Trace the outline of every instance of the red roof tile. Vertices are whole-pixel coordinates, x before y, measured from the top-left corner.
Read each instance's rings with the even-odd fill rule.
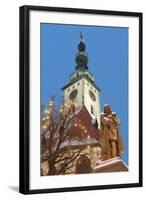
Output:
[[[87,139],[85,138],[91,139],[89,138],[94,139],[98,141],[99,139],[99,129],[94,126],[92,117],[91,116],[85,106],[83,106],[80,110],[76,111],[74,116],[73,116],[72,120],[73,126],[72,124],[69,130],[69,131],[72,136],[72,137],[76,137],[80,139]]]

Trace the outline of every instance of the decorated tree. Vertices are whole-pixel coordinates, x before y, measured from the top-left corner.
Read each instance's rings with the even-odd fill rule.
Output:
[[[80,142],[83,138],[82,139],[83,134],[87,134],[87,130],[86,130],[85,126],[83,126],[80,120],[78,120],[74,117],[78,111],[76,108],[76,105],[71,102],[67,102],[62,104],[59,109],[55,104],[55,100],[53,96],[49,102],[48,107],[45,111],[43,115],[41,115],[41,164],[45,161],[49,162],[48,163],[48,175],[66,174],[69,169],[73,167],[74,163],[74,162],[78,157],[87,155],[88,154],[83,152],[84,148],[76,148],[72,151],[68,151],[68,153],[65,153],[64,149],[69,149],[69,144],[73,141],[75,145],[75,143],[80,140]],[[41,172],[41,175],[43,175],[43,172]]]

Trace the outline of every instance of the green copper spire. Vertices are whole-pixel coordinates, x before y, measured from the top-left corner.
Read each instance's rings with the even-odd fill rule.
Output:
[[[75,57],[76,66],[75,67],[75,71],[74,73],[70,75],[70,81],[73,82],[79,79],[84,76],[88,77],[90,80],[94,82],[94,80],[93,76],[88,70],[88,55],[86,51],[84,50],[86,50],[86,46],[84,41],[83,40],[83,36],[81,32],[80,35],[80,40],[78,44],[78,51]]]
[[[88,68],[87,63],[88,65],[88,58],[87,54],[85,50],[86,50],[86,46],[84,41],[83,40],[83,36],[81,32],[80,34],[80,41],[78,45],[78,53],[77,53],[75,58],[76,64],[77,64],[75,69],[78,69],[82,71],[87,70]]]
[[[88,55],[86,51],[86,46],[84,41],[83,40],[83,36],[81,32],[80,34],[80,40],[78,44],[78,51],[75,57],[76,64],[75,69],[75,71],[69,76],[69,80],[70,80],[69,84],[68,84],[63,87],[62,86],[62,90],[66,90],[65,89],[70,87],[71,85],[75,85],[74,84],[82,79],[84,79],[84,80],[80,82],[84,83],[79,85],[82,87],[85,82],[85,78],[93,87],[95,87],[99,92],[100,90],[96,85],[94,78],[92,74],[88,69]]]

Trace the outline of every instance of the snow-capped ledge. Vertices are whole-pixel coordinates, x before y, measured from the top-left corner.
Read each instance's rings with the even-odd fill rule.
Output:
[[[95,167],[93,171],[97,173],[98,172],[102,173],[103,172],[115,172],[128,171],[128,167],[123,160],[119,157],[114,157],[116,158],[108,159],[110,160],[100,161],[96,167]]]

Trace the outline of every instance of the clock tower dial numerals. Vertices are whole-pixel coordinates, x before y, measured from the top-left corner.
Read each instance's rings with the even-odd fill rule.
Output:
[[[71,101],[72,100],[75,99],[78,93],[78,91],[79,90],[75,89],[70,93],[69,97]]]
[[[89,89],[89,94],[90,98],[94,101],[96,101],[96,98],[94,93],[90,90]]]

